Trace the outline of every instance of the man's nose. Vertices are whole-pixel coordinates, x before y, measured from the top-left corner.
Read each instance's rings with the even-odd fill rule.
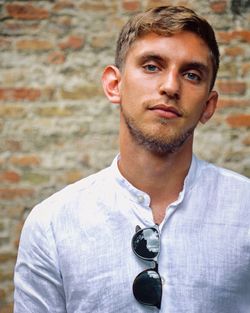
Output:
[[[178,100],[180,96],[180,78],[178,74],[175,70],[168,70],[167,72],[162,75],[160,83],[160,89],[159,87],[160,93],[161,95],[165,95],[171,99],[173,99]]]

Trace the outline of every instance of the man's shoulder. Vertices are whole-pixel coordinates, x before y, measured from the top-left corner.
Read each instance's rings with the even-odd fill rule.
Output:
[[[28,218],[29,221],[34,221],[45,224],[49,224],[53,218],[57,218],[73,208],[77,209],[81,205],[83,204],[82,201],[87,202],[90,197],[94,198],[102,188],[108,185],[108,181],[110,178],[109,168],[106,168],[100,171],[73,183],[56,192],[41,202],[36,205],[31,211]]]
[[[237,186],[239,187],[248,189],[249,194],[250,192],[250,179],[247,177],[230,169],[225,168],[202,160],[198,160],[200,171],[200,175],[204,178],[205,176],[208,180],[212,180],[217,185],[224,185],[224,184],[228,185]]]

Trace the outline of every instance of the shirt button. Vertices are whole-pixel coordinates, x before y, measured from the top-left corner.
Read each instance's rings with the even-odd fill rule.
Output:
[[[142,204],[144,201],[144,196],[140,195],[137,197],[138,203]]]

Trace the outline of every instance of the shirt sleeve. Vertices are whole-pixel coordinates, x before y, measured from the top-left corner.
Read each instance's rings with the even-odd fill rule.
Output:
[[[27,219],[23,228],[20,240],[19,248],[14,278],[15,289],[14,296],[14,313],[45,313],[49,312],[60,313],[66,313],[66,305],[62,279],[60,271],[55,241],[51,224],[46,216],[46,209],[44,213],[41,209],[33,210]]]

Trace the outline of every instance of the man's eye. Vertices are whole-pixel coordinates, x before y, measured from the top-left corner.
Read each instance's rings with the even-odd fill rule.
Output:
[[[184,78],[185,77],[189,80],[193,81],[198,82],[201,80],[201,77],[198,75],[192,72],[188,72],[184,74]]]
[[[144,68],[144,69],[149,72],[155,72],[159,70],[160,69],[156,66],[152,64],[148,64],[142,67]]]

